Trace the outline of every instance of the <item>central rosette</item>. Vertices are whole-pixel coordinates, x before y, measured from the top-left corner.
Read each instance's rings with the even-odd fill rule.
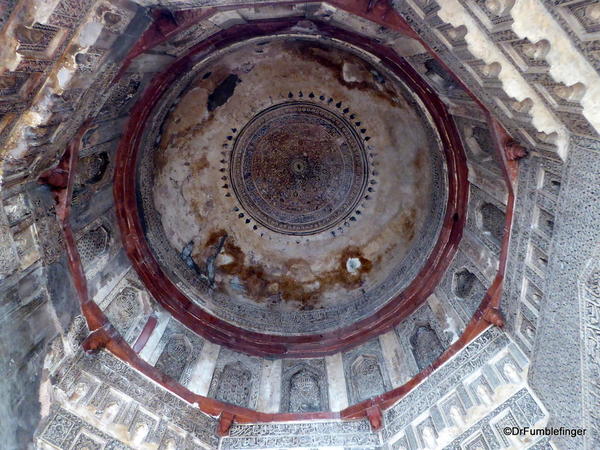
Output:
[[[230,163],[230,178],[232,187],[244,213],[266,228],[281,233],[295,235],[315,234],[334,227],[352,216],[364,195],[368,180],[368,161],[363,142],[354,125],[340,113],[332,111],[316,103],[294,101],[272,106],[257,114],[240,132],[234,142]]]

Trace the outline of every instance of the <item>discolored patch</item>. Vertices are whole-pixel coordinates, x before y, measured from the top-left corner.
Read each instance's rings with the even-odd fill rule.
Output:
[[[329,70],[330,72],[341,85],[349,89],[368,92],[378,98],[377,99],[387,103],[394,107],[402,107],[404,103],[402,97],[380,82],[386,82],[380,74],[372,72],[372,68],[366,65],[363,61],[358,58],[349,57],[342,59],[337,52],[331,52],[330,48],[313,43],[294,43],[289,45],[290,50],[303,60],[315,62]],[[361,80],[349,81],[344,77],[344,65],[350,60],[360,68],[362,72],[370,75]]]
[[[425,151],[421,149],[418,149],[418,150],[412,164],[414,168],[418,171],[420,171],[425,167],[426,163],[426,158]]]
[[[416,230],[416,210],[412,207],[407,213],[403,214],[401,222],[401,231],[406,240],[410,241],[414,238]]]
[[[218,230],[211,232],[208,236],[208,238],[205,244],[205,247],[211,247],[217,244],[222,238],[227,236],[227,234],[226,230],[220,229],[222,230]]]
[[[202,155],[202,157],[195,161],[191,163],[191,169],[194,174],[196,174],[204,169],[210,167],[210,164],[206,156],[207,155]]]
[[[299,309],[312,309],[318,306],[324,293],[338,286],[351,290],[361,286],[365,275],[372,271],[374,262],[364,257],[360,249],[352,246],[345,248],[338,257],[338,264],[335,270],[315,274],[310,273],[301,280],[292,275],[292,268],[300,265],[310,267],[308,262],[300,259],[289,259],[285,265],[291,270],[280,276],[268,272],[262,264],[247,265],[245,261],[246,255],[222,229],[210,234],[209,240],[205,243],[204,248],[213,250],[224,239],[221,252],[221,256],[225,257],[227,262],[217,265],[217,271],[221,274],[220,288],[227,292],[230,281],[235,277],[241,283],[247,296],[258,302],[264,302],[270,299],[279,298],[286,302],[296,303]],[[355,259],[360,262],[360,266],[357,270],[352,272],[348,271],[347,264],[348,259]],[[210,251],[203,254],[210,255]],[[208,264],[204,263],[203,268]]]
[[[180,148],[184,145],[188,144],[190,140],[206,127],[209,126],[214,118],[214,114],[210,113],[204,119],[178,131],[172,131],[179,122],[178,117],[171,117],[166,124],[166,131],[162,135],[159,147],[163,151],[170,147]]]

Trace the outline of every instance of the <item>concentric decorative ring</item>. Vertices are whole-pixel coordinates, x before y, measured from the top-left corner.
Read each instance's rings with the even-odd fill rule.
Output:
[[[310,235],[332,228],[352,215],[364,195],[369,175],[368,159],[362,140],[350,122],[340,115],[318,104],[305,101],[289,101],[265,109],[252,118],[235,139],[230,157],[229,176],[232,188],[244,212],[262,226],[279,233],[291,235]]]

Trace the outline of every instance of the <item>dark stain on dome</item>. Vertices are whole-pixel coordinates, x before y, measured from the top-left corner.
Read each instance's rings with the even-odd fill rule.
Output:
[[[401,228],[402,234],[409,242],[414,238],[416,231],[416,223],[415,225],[416,217],[416,210],[412,207],[408,212],[408,214],[405,214],[401,222]]]
[[[335,286],[341,286],[347,289],[357,289],[364,283],[364,275],[371,272],[373,268],[374,262],[364,257],[360,248],[353,246],[346,247],[338,256],[338,264],[336,269],[317,274],[310,280],[299,280],[289,274],[294,266],[308,265],[308,262],[300,259],[291,259],[287,261],[288,273],[279,275],[270,273],[260,264],[245,264],[246,254],[223,229],[212,232],[200,252],[194,255],[197,266],[201,267],[209,273],[213,263],[215,272],[223,277],[214,287],[225,290],[229,290],[232,279],[237,278],[242,286],[246,295],[256,301],[276,303],[280,301],[298,303],[300,310],[313,309],[318,307],[322,294]],[[228,262],[219,264],[216,260],[215,250],[222,255],[228,258]]]
[[[295,42],[293,43],[286,43],[303,59],[309,61],[313,61],[326,68],[330,71],[341,85],[349,89],[354,89],[362,91],[368,91],[375,95],[378,99],[388,103],[394,107],[402,107],[402,102],[396,92],[388,88],[382,86],[386,80],[380,73],[371,67],[367,67],[359,58],[341,59],[337,53],[332,53],[330,48],[315,43]],[[343,73],[344,62],[350,62],[355,63],[364,70],[369,72],[371,76],[371,80],[351,81],[346,80]]]
[[[207,108],[209,112],[213,111],[219,107],[225,104],[228,100],[233,94],[236,86],[238,82],[241,82],[241,79],[235,74],[230,74],[220,83],[208,97],[207,104]]]
[[[413,166],[418,174],[425,167],[426,163],[426,157],[425,150],[421,149],[420,148],[413,161]]]

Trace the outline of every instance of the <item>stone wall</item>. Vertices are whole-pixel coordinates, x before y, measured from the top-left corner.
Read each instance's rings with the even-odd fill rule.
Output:
[[[90,357],[78,351],[75,355],[50,365],[49,369],[55,384],[48,389],[47,394],[53,401],[48,415],[39,426],[37,443],[40,448],[80,448],[87,444],[91,448],[162,448],[213,449],[217,447],[216,420],[206,415],[156,384],[108,353],[102,352]]]
[[[352,349],[322,358],[302,359],[268,359],[249,356],[209,342],[193,333],[163,310],[137,282],[134,272],[130,270],[100,304],[110,318],[110,306],[124,292],[136,292],[139,304],[135,309],[139,313],[128,318],[129,327],[122,333],[131,344],[135,342],[148,318],[151,314],[157,318],[157,323],[139,354],[144,360],[159,368],[195,393],[230,403],[270,413],[282,412],[339,411],[350,405],[379,395],[403,384],[431,363],[458,338],[458,331],[453,325],[459,320],[448,306],[441,304],[435,296],[395,329]],[[166,370],[165,361],[177,368]],[[180,345],[168,345],[175,338]],[[300,379],[304,380],[300,390],[299,385]]]
[[[600,425],[598,414],[600,392],[598,384],[598,376],[600,364],[598,314],[599,310],[598,247],[600,240],[600,212],[598,198],[600,191],[600,141],[573,137],[568,159],[562,173],[561,189],[556,202],[553,238],[548,250],[549,257],[545,267],[547,275],[542,286],[543,296],[539,303],[538,318],[530,340],[532,365],[530,379],[532,386],[543,400],[552,414],[551,423],[557,426],[579,426],[587,429],[589,434],[576,440],[565,438],[555,440],[566,448],[596,448],[600,443]],[[527,306],[529,296],[525,289],[522,294],[522,310]]]
[[[547,412],[525,383],[529,361],[507,335],[496,328],[490,328],[384,414],[384,428],[374,432],[367,420],[341,422],[336,420],[305,422],[253,424],[234,424],[225,438],[215,436],[216,420],[202,414],[195,407],[180,400],[106,352],[86,356],[76,353],[71,356],[46,360],[54,384],[48,387],[48,396],[54,399],[49,414],[37,431],[36,442],[40,448],[70,448],[85,443],[93,448],[193,448],[222,449],[359,448],[422,448],[426,447],[473,448],[483,445],[493,448],[534,444],[542,448],[548,443],[546,438],[534,440],[503,436],[503,426],[543,426],[547,420]],[[320,370],[319,365],[305,360],[301,369],[297,362],[289,361],[285,366],[306,379]]]
[[[40,384],[45,377],[44,360],[50,341],[58,335],[66,332],[78,308],[68,274],[58,226],[54,213],[52,196],[47,189],[34,183],[24,183],[4,187],[2,191],[1,226],[2,238],[0,288],[0,368],[3,380],[0,390],[0,434],[3,440],[3,447],[9,449],[21,447],[23,442],[29,442],[40,417],[40,407],[39,396]],[[61,352],[60,344],[55,344],[55,352]]]
[[[597,370],[597,326],[592,325],[598,305],[594,291],[593,262],[598,228],[593,189],[599,183],[592,174],[598,165],[597,116],[593,104],[597,98],[598,68],[597,48],[598,4],[589,1],[547,2],[468,2],[459,0],[443,2],[396,3],[398,7],[421,32],[427,43],[437,49],[447,64],[522,144],[530,147],[531,156],[520,163],[518,183],[515,188],[517,198],[504,291],[501,307],[507,318],[507,329],[525,354],[533,358],[529,382],[549,408],[552,425],[587,427],[587,438],[557,438],[552,440],[564,448],[593,448],[600,434],[595,416],[597,387],[593,380]],[[492,180],[491,172],[470,164],[470,181],[502,203],[503,193],[484,187],[485,179]],[[455,114],[470,110],[470,106],[453,101]]]
[[[92,2],[58,1],[41,8],[33,2],[9,2],[1,7],[0,34],[4,47],[0,60],[0,142],[2,146],[2,207],[0,211],[1,246],[0,257],[1,338],[0,365],[4,381],[1,387],[1,431],[4,449],[23,448],[30,441],[40,417],[46,414],[49,400],[40,397],[40,386],[47,382],[47,368],[43,359],[60,358],[72,351],[69,336],[77,335],[79,306],[69,275],[62,236],[51,191],[37,182],[37,178],[47,166],[56,164],[73,133],[90,113],[101,107],[109,81],[114,75],[114,61],[132,42],[131,37],[139,35],[143,27],[130,34],[124,30],[135,15],[137,5],[126,2],[106,3],[104,11],[91,11]],[[83,159],[82,184],[104,185],[110,196],[102,160]],[[79,212],[74,200],[78,223],[86,224],[106,212],[99,194],[88,209],[91,213]],[[95,268],[104,238],[97,233],[85,243],[85,256]],[[72,60],[63,58],[65,52],[73,56]],[[113,17],[103,16],[107,11],[113,11]]]

